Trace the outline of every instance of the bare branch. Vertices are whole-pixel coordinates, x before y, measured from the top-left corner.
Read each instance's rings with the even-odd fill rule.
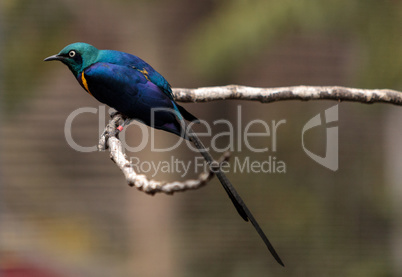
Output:
[[[179,181],[169,182],[163,182],[152,180],[148,180],[145,175],[137,174],[134,170],[132,165],[127,158],[121,142],[118,138],[116,130],[120,122],[124,120],[121,114],[114,114],[111,120],[105,129],[99,140],[98,149],[103,150],[110,149],[110,157],[122,171],[129,185],[134,186],[138,189],[152,195],[158,193],[172,194],[175,192],[180,192],[188,190],[197,189],[208,183],[214,175],[212,167],[208,172],[201,173],[197,179],[191,179],[180,182]],[[229,159],[231,153],[227,152],[217,161],[221,164]]]
[[[205,102],[231,99],[257,101],[264,103],[287,100],[325,100],[348,101],[364,103],[368,104],[373,103],[388,103],[398,105],[402,105],[402,92],[385,89],[373,89],[375,90],[340,87],[299,86],[274,88],[258,88],[233,85],[218,87],[207,87],[194,89],[174,88],[173,93],[176,101],[181,102]],[[198,188],[205,185],[214,176],[213,169],[199,175],[198,179],[172,182],[161,182],[153,180],[148,180],[145,175],[137,174],[134,170],[132,164],[128,161],[123,147],[121,142],[118,138],[117,128],[124,119],[121,114],[115,113],[100,138],[98,148],[100,150],[110,149],[110,157],[122,171],[129,185],[149,194],[161,193],[172,194],[175,192],[184,191]],[[225,153],[220,159],[220,163],[229,160],[229,153]]]
[[[206,102],[220,100],[243,100],[258,101],[264,103],[268,103],[276,101],[293,100],[301,100],[305,101],[312,100],[324,100],[347,101],[357,102],[369,104],[374,103],[388,103],[398,105],[402,105],[402,92],[386,89],[363,89],[334,86],[299,86],[271,88],[261,88],[232,85],[217,87],[206,87],[194,89],[178,88],[173,88],[173,93],[176,101],[181,102]]]

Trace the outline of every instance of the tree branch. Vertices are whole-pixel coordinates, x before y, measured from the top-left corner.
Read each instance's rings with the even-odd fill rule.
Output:
[[[232,85],[219,87],[207,87],[194,89],[174,88],[173,92],[176,102],[205,102],[231,99],[257,101],[265,103],[288,100],[325,100],[348,101],[364,103],[368,104],[375,103],[386,103],[398,105],[402,105],[402,92],[385,89],[373,89],[375,90],[340,87],[302,86],[271,88],[260,88]],[[145,175],[137,174],[134,170],[132,164],[128,161],[122,144],[118,137],[117,126],[124,121],[124,117],[120,113],[115,113],[101,136],[99,142],[98,149],[102,151],[109,148],[111,158],[122,171],[129,185],[149,194],[161,193],[170,194],[181,191],[196,189],[208,183],[214,175],[213,169],[199,175],[198,179],[172,182],[161,182],[153,180],[148,180]],[[229,159],[230,153],[225,153],[220,159],[219,164]]]
[[[197,189],[208,183],[214,175],[213,168],[210,168],[209,172],[201,173],[197,180],[191,179],[180,182],[179,181],[169,182],[163,182],[152,180],[148,180],[145,175],[137,174],[134,170],[132,165],[128,160],[121,142],[118,138],[117,128],[120,122],[125,121],[121,114],[115,113],[112,117],[111,121],[109,122],[99,140],[98,149],[102,151],[108,148],[110,149],[110,157],[122,171],[126,180],[130,186],[134,186],[139,190],[151,195],[158,193],[172,194],[175,192],[180,192],[188,190]],[[230,154],[231,153],[227,152],[218,161],[219,165],[229,160]]]
[[[220,100],[243,100],[258,101],[264,103],[268,103],[277,101],[292,100],[300,100],[304,101],[313,100],[324,100],[347,101],[357,102],[369,104],[374,103],[388,103],[398,105],[402,105],[402,92],[386,89],[363,89],[334,86],[299,86],[271,88],[261,88],[232,85],[217,87],[207,87],[194,89],[178,88],[172,89],[176,102],[206,102]]]

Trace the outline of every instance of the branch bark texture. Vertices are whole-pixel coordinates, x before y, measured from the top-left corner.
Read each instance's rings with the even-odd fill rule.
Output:
[[[299,86],[271,88],[261,88],[233,85],[228,86],[206,87],[194,89],[178,88],[173,88],[174,97],[177,102],[207,102],[219,100],[241,100],[258,101],[262,103],[268,103],[277,101],[292,100],[300,100],[304,101],[313,100],[324,100],[347,101],[357,102],[369,104],[374,103],[386,103],[398,105],[402,105],[402,92],[388,89],[367,89],[351,88],[336,86]]]

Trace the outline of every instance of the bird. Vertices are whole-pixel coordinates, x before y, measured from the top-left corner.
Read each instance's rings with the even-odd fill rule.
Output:
[[[151,127],[169,132],[193,142],[196,147],[211,168],[215,162],[200,140],[185,121],[198,121],[196,117],[175,102],[171,86],[165,78],[146,62],[137,56],[127,53],[114,50],[100,50],[89,44],[82,42],[77,42],[64,47],[58,54],[47,57],[43,61],[60,61],[68,67],[84,90],[100,102],[112,107],[126,118],[125,124],[133,120],[139,121]],[[280,265],[284,266],[284,264],[258,223],[244,202],[222,170],[215,166],[214,171],[240,216],[246,221],[250,221],[274,258]]]

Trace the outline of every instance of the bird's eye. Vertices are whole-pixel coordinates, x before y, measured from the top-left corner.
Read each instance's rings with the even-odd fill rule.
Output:
[[[77,53],[73,50],[71,50],[71,52],[70,50],[68,54],[69,56],[69,57],[73,58],[76,54]]]

